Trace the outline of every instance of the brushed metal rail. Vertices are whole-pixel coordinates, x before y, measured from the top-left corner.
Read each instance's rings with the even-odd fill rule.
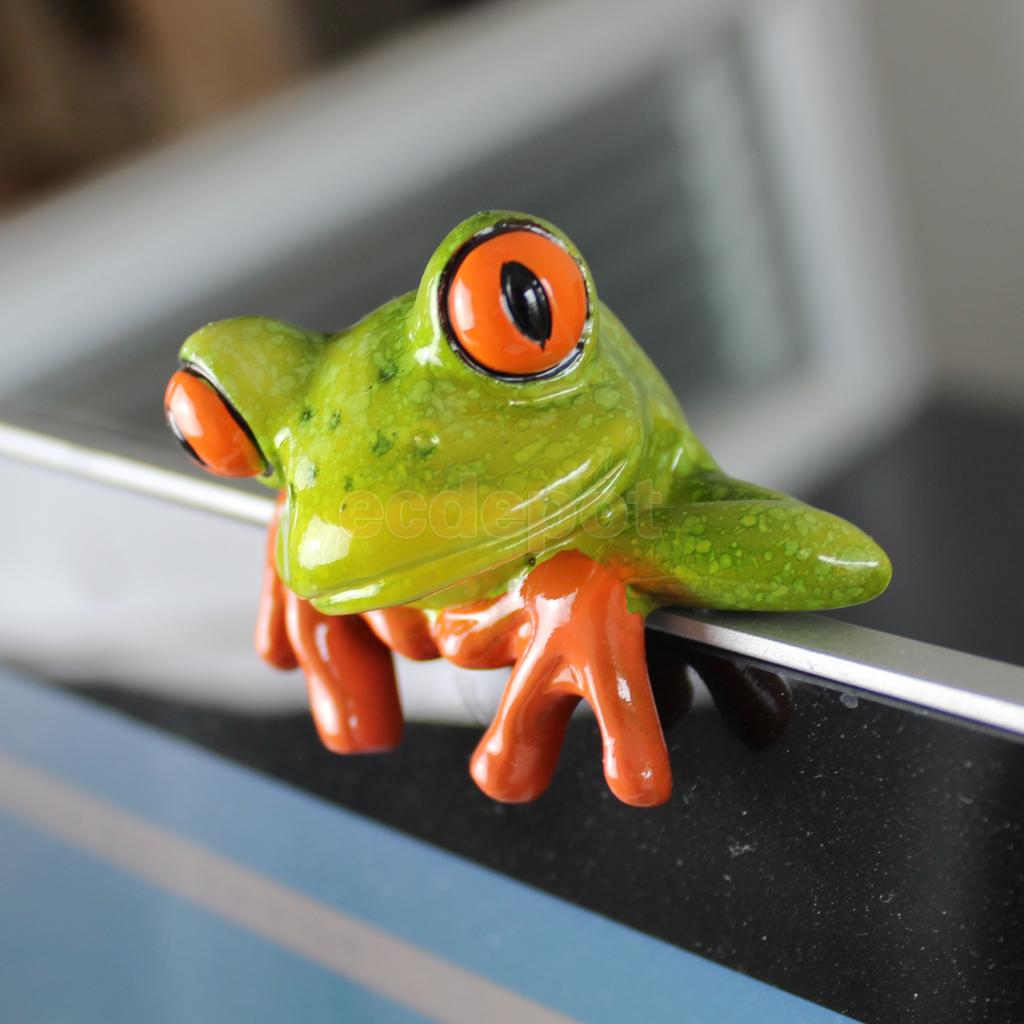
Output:
[[[663,609],[649,617],[650,628],[725,652],[807,674],[875,695],[961,718],[985,726],[1024,735],[1024,668],[857,626],[814,614],[730,613]],[[212,479],[208,481],[154,464],[146,459],[58,437],[16,423],[0,422],[0,456],[9,458],[256,525],[266,525],[272,509],[272,497],[245,492]]]
[[[58,472],[217,514],[251,524],[265,525],[269,522],[274,500],[268,495],[251,494],[211,479],[206,480],[157,465],[128,453],[112,451],[56,436],[16,423],[0,421],[0,456],[54,470]]]
[[[975,723],[1024,735],[1024,668],[850,624],[820,615],[797,613],[745,613],[699,612],[667,609],[654,613],[647,622],[651,628],[736,655],[752,658],[847,686],[875,695],[970,720]]]

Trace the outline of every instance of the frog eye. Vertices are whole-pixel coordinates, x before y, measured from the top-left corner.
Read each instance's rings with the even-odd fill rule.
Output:
[[[229,477],[257,476],[267,471],[266,462],[246,424],[222,395],[207,380],[187,366],[172,376],[165,391],[165,411],[168,423],[176,438],[201,467],[214,474]]]
[[[442,309],[454,345],[475,367],[503,378],[531,378],[548,375],[566,367],[582,349],[588,312],[587,286],[580,265],[562,244],[548,235],[527,227],[511,227],[486,236],[465,248],[449,273],[447,288],[442,295]]]

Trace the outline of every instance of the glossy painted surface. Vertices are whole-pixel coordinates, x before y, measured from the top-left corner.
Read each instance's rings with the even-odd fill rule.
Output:
[[[581,697],[590,704],[601,732],[605,777],[611,790],[625,803],[643,807],[663,803],[671,793],[671,771],[646,669],[643,615],[628,611],[624,585],[611,572],[578,552],[563,551],[534,571],[522,585],[526,637],[497,714],[471,760],[471,775],[485,793],[504,802],[525,802],[540,796],[552,778],[570,716]]]
[[[398,740],[400,715],[384,645],[426,658],[436,650],[463,665],[516,664],[498,717],[474,757],[473,776],[488,793],[509,801],[533,798],[551,775],[569,708],[582,696],[593,706],[604,733],[606,777],[620,799],[644,806],[667,798],[669,783],[642,654],[642,614],[661,604],[782,611],[836,607],[868,600],[884,590],[892,573],[885,553],[851,524],[779,493],[725,476],[690,429],[670,389],[619,321],[599,301],[587,266],[570,241],[551,225],[516,213],[478,213],[454,229],[430,259],[418,291],[395,299],[351,328],[329,336],[254,317],[209,324],[186,340],[180,355],[188,371],[208,380],[247,429],[270,469],[265,481],[282,492],[280,524],[265,582],[257,645],[271,663],[287,666],[293,653],[308,675],[318,727],[332,749],[378,749]]]
[[[584,332],[588,311],[586,283],[579,265],[561,244],[542,233],[530,230],[511,230],[492,235],[470,249],[453,269],[446,290],[444,307],[453,340],[481,370],[522,378],[545,373],[564,365],[578,347]]]
[[[404,724],[389,650],[359,616],[327,616],[281,583],[273,560],[278,520],[276,513],[268,535],[268,553],[255,635],[256,650],[272,666],[285,669],[300,666],[306,678],[311,709],[322,743],[336,753],[372,752],[392,749],[400,740]]]
[[[217,475],[232,477],[257,476],[265,471],[266,466],[261,454],[244,426],[210,383],[186,369],[175,372],[168,384],[165,395],[165,410],[168,423],[176,437],[191,457],[203,468]]]

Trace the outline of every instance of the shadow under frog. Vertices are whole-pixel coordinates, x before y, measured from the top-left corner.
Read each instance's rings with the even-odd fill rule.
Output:
[[[465,668],[513,667],[499,710],[472,757],[471,776],[494,799],[515,802],[535,799],[549,784],[572,710],[581,698],[591,704],[602,736],[605,776],[615,795],[631,805],[657,805],[671,794],[671,772],[644,659],[644,615],[659,605],[781,611],[833,608],[869,600],[886,588],[892,571],[883,550],[851,524],[777,492],[728,477],[690,429],[671,390],[621,323],[599,300],[584,258],[557,228],[534,217],[487,211],[456,226],[431,257],[417,291],[395,299],[344,331],[324,335],[263,318],[239,318],[207,325],[187,339],[165,397],[170,428],[201,465],[220,475],[256,477],[280,492],[270,536],[255,642],[262,657],[279,668],[302,667],[318,732],[329,749],[344,753],[389,749],[401,739],[402,719],[390,651],[418,660],[442,656]]]

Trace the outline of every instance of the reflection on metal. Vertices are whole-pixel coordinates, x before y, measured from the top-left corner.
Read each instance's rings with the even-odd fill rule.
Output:
[[[273,499],[243,492],[213,481],[207,481],[152,465],[132,457],[82,445],[9,423],[0,422],[0,455],[77,477],[111,485],[122,489],[163,499],[258,525],[267,525],[273,506]]]
[[[1011,732],[1024,734],[1024,668],[879,632],[817,615],[795,614],[713,613],[666,610],[653,614],[648,621],[652,628],[720,650],[819,677],[824,680]]]

